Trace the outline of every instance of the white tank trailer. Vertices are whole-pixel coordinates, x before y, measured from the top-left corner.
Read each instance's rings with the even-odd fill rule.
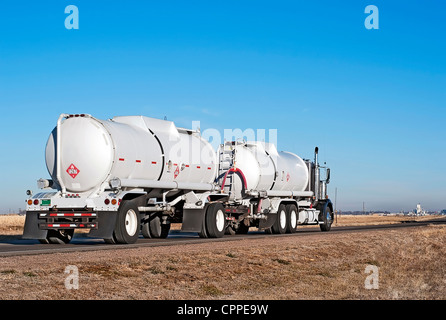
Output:
[[[226,142],[215,151],[209,142],[201,137],[200,132],[176,127],[173,122],[141,116],[116,117],[105,122],[86,114],[61,114],[48,140],[46,148],[46,163],[51,179],[38,179],[38,186],[42,191],[34,195],[28,190],[26,219],[23,239],[37,239],[43,243],[69,243],[76,229],[89,229],[89,236],[103,239],[108,243],[134,243],[141,234],[146,238],[163,238],[168,236],[171,223],[182,223],[182,231],[196,232],[202,237],[218,238],[226,234],[247,233],[250,226],[276,234],[295,233],[299,224],[319,224],[322,231],[330,231],[333,220],[333,206],[327,195],[327,186],[330,176],[330,169],[319,165],[317,146],[314,161],[304,160],[295,154],[287,152],[278,152],[275,146],[269,143],[236,141]],[[326,174],[321,178],[322,168]]]

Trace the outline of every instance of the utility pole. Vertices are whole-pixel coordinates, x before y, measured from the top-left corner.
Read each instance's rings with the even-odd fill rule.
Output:
[[[363,202],[363,215],[365,215],[365,202]]]

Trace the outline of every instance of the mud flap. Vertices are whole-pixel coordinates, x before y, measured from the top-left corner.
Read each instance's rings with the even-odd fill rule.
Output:
[[[88,237],[94,237],[106,239],[110,239],[113,237],[113,233],[116,223],[117,216],[117,212],[112,212],[106,211],[108,212],[98,212],[97,214],[98,220],[98,227],[99,228],[90,230]]]
[[[39,223],[43,223],[45,221],[43,220],[38,218],[39,212],[27,212],[25,221],[24,230],[22,237],[22,239],[35,239],[42,240],[46,239],[48,230],[43,230],[39,229]]]
[[[261,219],[259,223],[259,229],[261,230],[270,228],[276,221],[277,217],[277,213],[270,213],[267,215],[267,219]]]
[[[187,232],[201,232],[203,226],[205,215],[206,210],[204,209],[183,209],[183,214],[182,229],[180,230]]]

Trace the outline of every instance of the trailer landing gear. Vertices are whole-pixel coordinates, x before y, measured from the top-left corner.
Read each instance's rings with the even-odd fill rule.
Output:
[[[61,229],[57,230],[53,229],[48,230],[48,231],[46,239],[39,239],[39,242],[43,244],[67,244],[71,241],[72,237],[73,239],[74,229]]]

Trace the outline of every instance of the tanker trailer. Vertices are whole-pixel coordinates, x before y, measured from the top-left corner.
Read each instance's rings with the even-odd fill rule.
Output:
[[[106,242],[129,243],[135,242],[141,231],[145,237],[166,237],[169,230],[172,218],[177,214],[173,201],[183,203],[186,196],[196,202],[203,201],[200,197],[215,188],[214,182],[217,168],[216,154],[211,145],[200,136],[199,132],[176,127],[172,122],[139,116],[117,117],[107,121],[100,120],[86,114],[69,115],[63,114],[59,117],[56,128],[51,133],[46,146],[46,163],[51,179],[39,179],[38,186],[45,190],[27,199],[27,212],[23,238],[39,239],[42,243],[66,243],[70,241],[75,229],[82,228],[90,229],[90,236],[104,238]]]
[[[330,179],[330,169],[319,165],[318,160],[318,150],[316,146],[314,162],[305,160],[290,152],[278,152],[273,144],[262,142],[227,142],[219,147],[219,175],[217,179],[222,191],[229,195],[229,204],[226,208],[227,220],[226,233],[246,233],[251,226],[278,234],[296,232],[298,224],[319,224],[322,231],[330,231],[333,220],[333,206],[327,195],[327,185]],[[320,175],[321,169],[325,171],[325,176],[322,180]]]
[[[326,185],[330,179],[320,180],[316,150],[314,162],[306,161],[291,153],[278,152],[273,145],[266,144],[229,142],[222,145],[216,153],[208,142],[201,137],[200,132],[176,127],[173,122],[140,116],[116,117],[105,122],[86,114],[69,115],[62,113],[48,140],[46,148],[46,163],[51,179],[38,179],[38,185],[43,191],[34,195],[28,190],[27,209],[23,239],[37,239],[43,243],[69,243],[76,229],[89,229],[89,236],[102,238],[108,243],[134,243],[141,233],[145,238],[167,238],[171,222],[182,222],[182,231],[198,232],[201,237],[220,237],[227,233],[245,233],[251,225],[273,233],[295,232],[297,224],[320,224],[323,231],[330,230],[332,218],[332,206],[326,195]]]

